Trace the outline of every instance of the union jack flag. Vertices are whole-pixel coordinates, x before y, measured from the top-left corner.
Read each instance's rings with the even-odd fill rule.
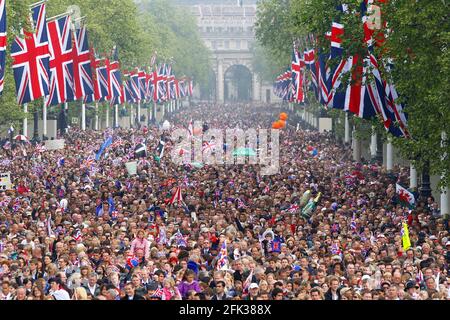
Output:
[[[45,2],[31,8],[33,23],[36,33],[27,32],[22,29],[22,33],[24,37],[16,37],[11,48],[11,56],[13,60],[13,67],[16,86],[17,101],[20,105],[31,102],[49,94],[49,55]]]
[[[154,83],[153,79],[154,75],[154,72],[150,72],[146,74],[146,100],[148,101],[152,101],[154,96]]]
[[[88,41],[88,34],[85,26],[83,26],[78,30],[74,33],[73,58],[73,65],[74,77],[75,95],[77,100],[79,100],[86,96],[94,94],[93,78],[92,74],[91,65],[91,58]]]
[[[141,93],[139,85],[139,77],[138,72],[132,72],[130,76],[130,90],[133,96],[136,100],[136,101],[140,101],[142,96],[141,97]]]
[[[300,55],[299,51],[295,47],[294,49],[292,59],[291,67],[292,73],[292,80],[294,99],[297,103],[303,103],[305,99],[304,91],[303,86],[304,86],[305,64],[304,59]]]
[[[123,98],[124,102],[133,103],[135,103],[137,99],[133,96],[133,93],[131,87],[131,80],[129,79],[130,80],[123,81],[123,93],[124,97]]]
[[[154,293],[153,293],[152,297],[162,298],[164,292],[163,289],[158,287]]]
[[[81,242],[82,240],[82,233],[80,229],[77,229],[73,237],[74,240],[78,242]]]
[[[333,243],[331,247],[331,253],[334,255],[341,255],[341,253],[342,253],[340,248],[338,244],[334,243]]]
[[[175,86],[175,77],[173,73],[172,67],[173,66],[169,65],[166,67],[167,81],[167,100],[172,100],[176,99]]]
[[[228,254],[226,242],[225,240],[222,244],[221,249],[219,253],[217,263],[217,267],[216,265],[217,270],[226,270],[228,267]]]
[[[146,98],[147,88],[146,89],[147,84],[146,80],[147,78],[146,73],[143,71],[138,71],[138,86],[140,94],[139,97],[140,95],[141,100],[143,100]]]
[[[215,150],[216,146],[217,145],[213,142],[215,141],[209,141],[211,142],[204,141],[203,144],[202,149],[202,153],[209,152],[211,152]]]
[[[90,168],[94,165],[95,161],[95,158],[92,156],[90,156],[84,161],[82,166],[86,168]]]
[[[19,198],[15,198],[13,204],[13,211],[16,212],[20,209],[21,205],[20,200]]]
[[[118,138],[111,144],[111,148],[116,148],[122,145],[123,143],[123,141],[120,137]]]
[[[176,234],[173,236],[175,239],[178,247],[187,247],[187,243],[185,239],[181,233],[179,229]]]
[[[180,97],[183,98],[187,96],[188,94],[186,86],[186,83],[184,78],[183,78],[179,80],[179,89]]]
[[[108,73],[106,67],[101,65],[103,60],[97,57],[96,58],[95,50],[91,47],[90,54],[90,63],[92,70],[92,74],[94,94],[86,96],[85,103],[91,103],[95,101],[104,101],[109,94],[108,80],[109,78]]]
[[[166,71],[166,67],[167,66],[163,65],[159,68],[159,71],[155,73],[154,72],[155,93],[154,97],[154,101],[161,102],[166,101],[167,97],[167,86],[166,84],[167,80]]]
[[[41,153],[47,150],[44,144],[38,144],[35,149],[37,153]]]
[[[48,23],[49,40],[49,49],[51,57],[49,65],[50,67],[50,85],[49,94],[46,98],[46,105],[49,106],[67,102],[74,100],[75,96],[74,88],[73,67],[72,38],[72,33],[70,29],[70,16],[64,16]]]
[[[288,211],[291,213],[295,213],[299,208],[299,206],[295,204],[293,204],[289,207]]]
[[[106,59],[106,65],[108,73],[108,82],[109,94],[107,98],[108,101],[112,101],[115,98],[121,97],[122,93],[122,83],[119,63],[117,60],[117,48],[114,48],[114,57],[116,61],[110,62],[109,59]]]
[[[7,34],[7,29],[6,4],[6,0],[0,0],[0,95],[2,94],[4,86],[4,80],[6,60],[6,56]]]
[[[9,196],[5,196],[1,202],[0,200],[0,207],[7,207],[11,201],[13,199]]]

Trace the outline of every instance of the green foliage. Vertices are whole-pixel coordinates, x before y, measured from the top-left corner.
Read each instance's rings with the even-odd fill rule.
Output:
[[[412,139],[394,138],[393,142],[404,158],[411,159],[420,171],[426,163],[430,162],[430,174],[445,175],[441,185],[450,185],[450,145],[447,137],[447,143],[442,144],[441,133],[445,132],[450,137],[449,127],[450,119],[450,83],[448,79],[450,60],[448,45],[450,39],[449,12],[450,2],[444,1],[387,0],[374,2],[381,7],[383,29],[381,30],[387,37],[384,45],[376,48],[375,53],[379,58],[381,72],[387,77],[384,67],[387,58],[392,58],[394,68],[391,75],[400,96],[399,102],[403,102],[409,117],[408,122]],[[368,47],[362,42],[364,33],[359,10],[360,1],[341,1],[348,4],[350,15],[337,12],[335,8],[339,1],[331,0],[306,0],[286,1],[262,0],[258,12],[257,34],[258,40],[270,57],[282,65],[287,65],[286,56],[292,51],[292,39],[300,39],[299,43],[300,51],[309,46],[307,36],[311,34],[316,37],[318,47],[326,53],[329,49],[329,43],[323,35],[330,30],[332,21],[341,22],[346,27],[343,39],[344,56],[365,55]],[[370,137],[372,124],[386,139],[387,135],[379,118],[369,121],[354,118],[353,122],[357,124],[359,137]]]
[[[179,77],[186,75],[193,78],[196,83],[208,83],[209,59],[209,52],[200,38],[194,18],[178,7],[171,5],[170,1],[160,0],[151,0],[141,1],[139,8],[133,0],[48,0],[47,5],[47,19],[67,11],[69,5],[76,5],[80,7],[82,16],[86,16],[86,22],[89,34],[89,41],[99,54],[110,55],[115,44],[118,48],[120,64],[123,70],[129,70],[135,67],[143,68],[149,66],[152,55],[157,51],[159,62],[168,61],[173,57],[175,74]],[[0,125],[8,125],[13,122],[17,127],[24,116],[21,106],[16,104],[15,85],[11,65],[10,46],[15,36],[19,34],[21,26],[29,29],[28,17],[30,13],[28,5],[39,0],[7,0],[8,36],[7,62],[4,94],[0,99]],[[76,117],[81,111],[80,102],[69,103],[69,117]],[[40,112],[43,101],[41,99],[28,105],[28,117],[32,118],[32,113],[37,107]],[[60,106],[49,108],[49,117],[60,111]],[[102,106],[99,110],[100,115],[104,114],[107,106]]]
[[[273,77],[269,79],[270,75],[274,75],[283,71],[290,62],[291,57],[292,45],[296,35],[293,31],[293,24],[291,18],[291,8],[293,1],[267,0],[263,0],[259,2],[257,12],[257,20],[255,24],[256,37],[259,44],[255,46],[254,50],[255,70],[262,78],[273,81]]]

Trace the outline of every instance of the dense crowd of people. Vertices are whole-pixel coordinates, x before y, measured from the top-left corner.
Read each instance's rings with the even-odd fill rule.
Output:
[[[174,144],[169,133],[156,124],[133,129],[112,129],[101,132],[72,129],[65,135],[65,149],[45,150],[39,145],[23,142],[6,143],[0,150],[0,172],[10,172],[14,190],[0,192],[0,300],[307,300],[450,300],[450,242],[448,218],[441,216],[434,198],[420,199],[413,210],[402,206],[396,197],[395,183],[408,184],[408,170],[400,167],[389,173],[376,163],[357,163],[351,160],[351,150],[337,142],[331,133],[320,133],[297,126],[299,119],[291,113],[287,127],[280,132],[280,173],[262,177],[259,165],[241,164],[223,166],[174,164],[170,151]],[[203,122],[203,128],[269,128],[281,110],[264,106],[199,104],[167,115],[172,128],[187,127],[190,120]],[[404,251],[402,244],[402,221],[408,223],[411,247]],[[95,155],[109,135],[114,142],[95,161]],[[140,142],[147,147],[147,156],[135,159],[135,148]],[[138,160],[137,175],[129,175],[125,163]],[[158,147],[161,138],[166,142],[164,155],[160,159]],[[183,201],[170,203],[179,186]]]

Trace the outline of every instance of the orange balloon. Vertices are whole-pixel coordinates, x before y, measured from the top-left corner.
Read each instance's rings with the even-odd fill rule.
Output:
[[[286,121],[288,118],[288,117],[287,113],[284,113],[284,112],[280,114],[280,120]]]
[[[279,129],[279,124],[276,122],[275,121],[272,125],[272,128],[275,129]]]
[[[282,120],[278,120],[279,123],[281,128],[285,128],[286,126],[286,121]]]

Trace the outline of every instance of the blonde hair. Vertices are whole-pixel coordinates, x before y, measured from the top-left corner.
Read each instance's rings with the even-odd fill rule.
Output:
[[[77,287],[74,291],[74,296],[73,294],[74,300],[88,300],[88,298],[87,293],[85,288],[81,287]]]
[[[170,284],[171,287],[174,287],[175,286],[175,282],[173,278],[165,278],[163,282],[164,286],[166,283]]]

